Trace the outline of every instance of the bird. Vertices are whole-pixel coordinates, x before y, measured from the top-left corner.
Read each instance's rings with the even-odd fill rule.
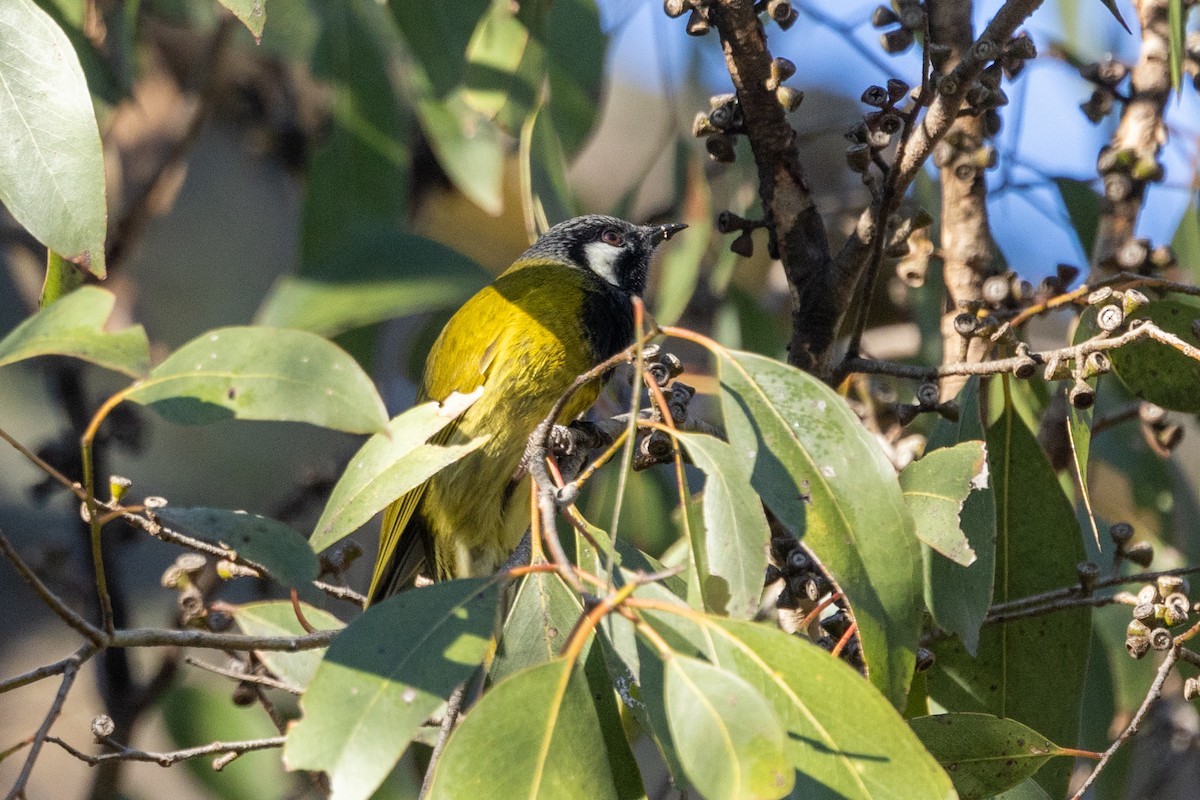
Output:
[[[480,397],[430,441],[448,445],[488,436],[483,445],[391,503],[384,512],[377,557],[368,594],[371,604],[414,585],[419,577],[436,581],[491,574],[503,565],[529,526],[528,478],[520,468],[529,436],[577,377],[634,343],[634,298],[645,291],[651,258],[660,244],[688,226],[680,223],[641,226],[606,215],[587,215],[563,221],[543,233],[515,262],[453,314],[428,352],[417,401],[445,401],[454,393],[468,394],[481,389]],[[586,384],[571,397],[557,422],[566,423],[584,413],[598,397],[604,378]]]

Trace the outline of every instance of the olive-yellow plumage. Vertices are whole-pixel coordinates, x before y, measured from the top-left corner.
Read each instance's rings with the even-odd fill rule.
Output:
[[[657,246],[683,225],[638,226],[610,217],[595,215],[569,220],[549,230],[492,284],[476,294],[452,316],[428,354],[418,399],[443,401],[455,392],[467,394],[482,388],[482,394],[436,441],[454,444],[487,435],[484,445],[396,501],[386,510],[369,597],[375,601],[410,585],[419,574],[438,580],[491,573],[503,564],[529,526],[529,490],[522,484],[521,464],[528,436],[577,377],[630,344],[633,338],[632,297],[644,291],[650,257]],[[566,422],[587,410],[602,387],[598,381],[575,393],[558,421]]]

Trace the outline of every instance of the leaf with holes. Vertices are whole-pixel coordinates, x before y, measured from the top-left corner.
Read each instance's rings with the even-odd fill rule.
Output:
[[[39,356],[55,355],[76,358],[134,377],[144,376],[149,367],[149,344],[144,330],[139,324],[113,333],[104,329],[115,304],[114,294],[97,287],[83,287],[49,305],[21,323],[0,341],[0,366]]]
[[[321,770],[328,774],[334,795],[342,800],[367,799],[384,780],[422,724],[479,665],[487,652],[498,599],[498,584],[494,578],[450,581],[407,591],[372,606],[333,640],[301,702],[304,717],[290,728],[282,757],[289,769]]]
[[[905,501],[913,515],[918,539],[955,563],[965,567],[970,565],[978,558],[961,527],[960,516],[966,500],[972,492],[986,489],[988,485],[986,450],[983,441],[966,441],[953,446],[934,450],[908,465],[899,475]]]
[[[324,338],[302,331],[257,327],[232,327],[213,330],[183,345],[125,393],[123,398],[150,407],[167,419],[183,424],[205,424],[229,418],[302,422],[352,433],[373,433],[386,428],[387,412],[369,377],[351,356]]]

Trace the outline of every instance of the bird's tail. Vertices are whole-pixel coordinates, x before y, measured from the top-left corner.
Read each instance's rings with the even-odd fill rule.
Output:
[[[368,607],[412,585],[420,574],[432,575],[434,571],[429,565],[435,564],[434,544],[431,531],[416,507],[425,490],[423,485],[393,502],[385,511],[381,527],[379,550],[368,595]]]

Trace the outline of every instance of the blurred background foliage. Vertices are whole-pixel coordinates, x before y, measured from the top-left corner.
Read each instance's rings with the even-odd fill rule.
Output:
[[[109,210],[108,287],[119,296],[115,321],[144,323],[159,357],[206,329],[250,322],[304,328],[334,338],[372,372],[393,414],[407,407],[427,348],[452,309],[511,262],[545,226],[585,211],[611,213],[640,221],[686,221],[693,227],[658,263],[648,301],[658,321],[700,329],[729,346],[782,357],[790,318],[787,285],[757,232],[751,257],[734,256],[712,222],[721,209],[754,218],[758,183],[746,151],[732,164],[713,163],[690,133],[692,115],[730,85],[715,41],[688,39],[653,0],[458,0],[454,3],[389,0],[36,0],[72,40],[88,81],[104,145]],[[1000,254],[1023,278],[1036,282],[1064,262],[1085,268],[1099,208],[1094,158],[1116,121],[1089,122],[1078,107],[1091,93],[1077,66],[1111,52],[1130,59],[1139,45],[1096,3],[1060,0],[1035,13],[1028,28],[1042,54],[1015,84],[999,138],[989,204]],[[310,522],[357,438],[295,425],[226,423],[184,428],[142,414],[120,422],[138,433],[110,443],[107,469],[132,479],[138,493],[164,495],[176,504],[215,506]],[[794,61],[807,99],[792,118],[819,207],[843,237],[869,198],[860,181],[844,168],[842,132],[862,116],[857,97],[867,85],[894,77],[919,82],[920,54],[884,55],[869,20],[875,2],[807,1],[791,31],[772,36],[772,50]],[[1200,562],[1200,541],[1184,538],[1182,520],[1196,520],[1200,457],[1161,458],[1136,425],[1113,427],[1092,442],[1091,488],[1100,522],[1128,519],[1158,546],[1157,568]],[[0,525],[66,595],[83,604],[88,585],[75,509],[63,496],[39,490],[40,475],[8,448],[0,450]],[[1200,282],[1200,226],[1196,202],[1200,100],[1185,90],[1169,103],[1165,181],[1150,190],[1138,233],[1156,244],[1174,242],[1182,280]],[[71,443],[72,404],[90,407],[119,385],[98,371],[58,364],[6,368],[0,390],[5,426],[51,453]],[[936,259],[924,288],[884,279],[865,348],[877,358],[937,359],[941,295]],[[239,760],[245,779],[222,775],[210,784],[150,765],[130,765],[129,796],[284,797],[297,788],[280,774],[276,754],[260,753]],[[191,675],[144,724],[146,743],[253,736],[240,709],[205,700],[219,688]],[[0,569],[1,673],[20,672],[67,647],[51,618]],[[1153,667],[1123,658],[1118,623],[1100,623],[1089,698],[1096,748],[1114,712],[1139,702]],[[10,330],[37,305],[45,253],[12,219],[0,222],[0,331]],[[157,625],[171,616],[170,598],[154,579],[175,554],[130,537],[114,549],[131,619]],[[670,474],[651,471],[631,478],[619,525],[639,547],[656,554],[673,539]],[[88,774],[52,750],[37,773],[34,795],[64,797],[86,795]],[[0,696],[0,719],[25,719],[45,707],[47,686]],[[605,477],[584,498],[588,518],[606,521],[615,486]],[[97,701],[78,692],[67,706],[65,725],[84,730]],[[679,348],[702,396],[713,384],[702,354]],[[1104,381],[1095,415],[1128,405],[1121,386]],[[917,184],[916,197],[937,217],[933,171]],[[1065,320],[1052,317],[1037,325],[1061,340]],[[620,410],[619,382],[596,413]],[[999,1],[976,2],[977,21],[989,19]],[[1033,392],[1021,400],[1036,411],[1048,401]],[[17,765],[0,761],[0,786]],[[143,678],[149,663],[128,665]]]

